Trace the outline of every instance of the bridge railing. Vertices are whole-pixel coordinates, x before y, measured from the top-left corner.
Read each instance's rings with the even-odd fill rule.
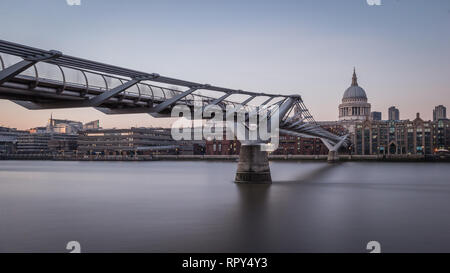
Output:
[[[34,79],[36,87],[43,81],[51,81],[57,83],[61,86],[61,93],[67,85],[78,86],[86,90],[86,94],[92,89],[103,91],[108,91],[130,80],[125,77],[84,69],[71,65],[57,64],[46,62],[39,62],[18,75],[21,77],[30,77]],[[122,92],[123,95],[133,96],[139,99],[140,97],[148,98],[154,101],[164,101],[184,92],[175,85],[167,87],[160,85],[156,85],[152,82],[142,81]],[[263,104],[263,101],[270,99],[270,104],[275,104],[287,98],[284,95],[276,96],[264,94],[250,93],[237,90],[219,104],[223,106],[236,106],[244,101],[248,102],[242,107],[248,111],[254,110],[256,106]],[[201,100],[204,106],[208,105],[211,101],[226,93],[214,90],[207,95],[203,95],[199,92],[194,92],[187,96],[178,103],[183,103],[189,105],[193,105],[195,100]],[[0,53],[0,69],[4,69],[24,59],[14,55]],[[215,92],[216,96],[211,95]],[[175,83],[179,83],[176,79]]]
[[[16,63],[22,59],[32,59],[37,57],[39,61],[33,68],[26,71],[21,74],[23,76],[35,77],[36,86],[39,85],[39,79],[45,79],[49,81],[58,81],[63,87],[67,85],[82,86],[89,92],[90,87],[99,90],[109,90],[119,84],[129,80],[135,77],[150,77],[157,75],[155,79],[150,79],[151,83],[141,82],[125,90],[122,94],[134,96],[138,98],[151,96],[152,100],[160,101],[168,99],[185,91],[172,86],[177,86],[183,89],[203,85],[198,83],[166,77],[155,74],[150,74],[106,64],[70,56],[68,56],[56,51],[49,51],[6,41],[0,40],[0,52],[13,56],[18,60],[10,64]],[[254,97],[255,98],[263,96],[276,97],[288,97],[284,95],[266,94],[207,85],[198,89],[202,89],[206,90],[216,92],[216,96],[205,96],[195,91],[191,94],[183,97],[184,98],[176,103],[192,104],[195,99],[202,99],[206,101],[210,101],[218,98],[226,94],[242,95],[235,100],[228,98],[221,101],[220,104],[225,105],[235,105],[245,102],[249,105],[258,103],[246,101],[245,95]],[[4,58],[0,55],[0,70],[8,66],[5,63]]]
[[[93,87],[97,90],[107,91],[124,83],[130,79],[96,72],[78,68],[39,62],[18,75],[19,77],[24,76],[29,78],[33,78],[37,85],[44,80],[54,82],[63,86],[70,85],[82,87],[84,89],[88,90]],[[147,83],[141,82],[123,91],[123,94],[133,95],[139,97],[146,97],[153,100],[162,101],[172,97],[176,94],[183,92],[174,88],[167,88]],[[3,54],[0,53],[0,71],[22,60],[23,59],[13,55]],[[192,102],[197,95],[191,95]]]
[[[18,77],[22,77],[33,78],[36,87],[43,81],[52,82],[62,85],[62,89],[68,85],[77,86],[85,89],[87,94],[92,89],[103,91],[107,91],[124,83],[129,80],[128,78],[93,71],[70,66],[60,65],[43,62],[39,62],[18,75]],[[139,98],[141,97],[150,99],[154,101],[163,101],[183,92],[175,85],[168,87],[153,84],[143,81],[129,88],[122,92],[123,95],[130,95]],[[202,101],[205,107],[208,103],[224,94],[225,93],[215,91],[216,96],[211,95],[207,96],[195,93],[190,94],[183,99],[184,103],[192,106],[195,100]],[[0,71],[22,60],[22,58],[13,55],[0,53]],[[221,102],[222,105],[228,105],[235,106],[250,96],[236,93]],[[285,97],[281,96],[273,100],[274,103]],[[250,104],[245,106],[245,108],[251,108]],[[258,105],[257,102],[254,106]]]
[[[60,94],[70,93],[74,96],[89,94],[89,103],[80,102],[87,107],[103,105],[113,108],[117,105],[110,105],[126,101],[126,107],[134,107],[149,106],[154,103],[151,110],[159,113],[176,104],[185,104],[191,106],[197,101],[202,101],[203,107],[212,103],[222,106],[234,106],[239,105],[250,113],[258,106],[282,105],[283,118],[279,126],[287,128],[294,133],[308,135],[313,137],[322,136],[335,142],[339,140],[337,136],[330,133],[316,124],[311,114],[304,104],[300,96],[292,96],[261,93],[226,88],[166,77],[155,73],[151,74],[70,56],[65,55],[60,52],[44,50],[0,40],[0,72],[11,66],[0,77],[1,84],[23,78],[27,80],[23,88],[34,92],[47,91],[36,87],[49,83],[54,83],[56,90],[51,90],[53,98],[57,103],[61,104]],[[67,86],[70,92],[65,92]]]

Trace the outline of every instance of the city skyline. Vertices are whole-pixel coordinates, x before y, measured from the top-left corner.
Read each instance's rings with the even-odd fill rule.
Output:
[[[43,2],[3,1],[0,6],[8,5],[8,9],[0,8],[0,14],[4,21],[13,21],[12,14],[23,16],[14,27],[0,30],[1,38],[42,48],[60,50],[67,54],[88,58],[144,71],[230,87],[240,87],[246,90],[301,95],[317,120],[337,120],[339,103],[346,88],[350,85],[352,69],[356,65],[359,83],[366,91],[373,111],[381,111],[386,118],[388,107],[395,105],[400,111],[401,119],[413,119],[418,111],[425,120],[432,120],[432,109],[438,105],[450,106],[448,90],[450,79],[446,76],[450,70],[449,36],[444,34],[450,25],[450,2],[437,0],[431,4],[424,1],[383,1],[383,6],[370,6],[364,1],[324,1],[319,4],[314,1],[285,1],[280,5],[263,1],[240,3],[233,1],[212,5],[204,1],[192,1],[188,4],[169,0],[165,3],[137,1],[134,7],[115,1],[82,2],[81,6],[68,6],[64,0]],[[107,116],[91,108],[31,111],[4,100],[0,100],[0,125],[25,129],[43,125],[51,114],[57,117],[86,122],[100,118],[104,127],[160,126],[167,124],[167,120],[157,120],[146,114],[117,116]],[[52,7],[53,17],[40,16]],[[95,36],[88,24],[96,24]],[[145,10],[151,10],[151,16],[146,16]],[[114,21],[117,16],[127,20]],[[28,7],[27,11],[22,10],[24,5]],[[54,20],[61,20],[55,25]]]
[[[61,116],[55,117],[53,111],[50,111],[50,115],[44,122],[40,124],[36,124],[32,126],[22,128],[15,126],[8,126],[0,123],[0,127],[12,128],[20,130],[26,130],[33,129],[39,127],[46,127],[50,119],[67,120],[79,122],[84,123],[89,123],[97,121],[102,125],[102,119],[90,120],[82,120],[82,121],[71,119],[65,116]],[[128,129],[131,128],[137,128],[141,127],[142,128],[146,127],[151,128],[170,128],[172,123],[168,124],[167,122],[161,122],[163,123],[151,124],[147,126],[135,124],[131,124],[127,126],[123,127],[119,127],[115,126],[111,127],[103,126],[100,127],[107,129],[126,128]],[[418,112],[421,118],[423,118],[422,113],[419,112],[418,111],[414,117],[409,117],[401,118],[401,109],[395,108],[400,111],[400,121],[405,120],[414,120],[417,116]],[[388,115],[389,117],[389,107],[385,112],[381,111],[373,111],[370,113],[382,112],[382,117],[386,117],[379,120],[389,120]],[[167,120],[173,120],[168,118],[160,118],[156,119],[150,116],[149,117],[157,121],[162,119]],[[333,120],[317,120],[321,122],[333,121],[337,121],[338,119]],[[432,119],[424,119],[426,121],[432,121],[435,119],[431,118]],[[373,121],[372,117],[369,118]],[[441,105],[435,105],[438,106],[443,106]],[[26,109],[25,109],[27,111],[31,111]],[[446,106],[443,107],[447,108]],[[448,119],[448,117],[445,118]]]

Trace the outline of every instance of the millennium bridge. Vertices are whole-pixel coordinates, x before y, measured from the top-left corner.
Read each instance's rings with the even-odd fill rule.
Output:
[[[320,138],[329,150],[328,161],[338,160],[337,151],[341,146],[347,147],[349,143],[347,136],[336,135],[318,125],[304,103],[300,95],[271,94],[234,89],[167,77],[156,73],[148,73],[66,55],[57,50],[46,50],[6,41],[0,40],[0,99],[6,99],[31,110],[46,109],[92,107],[106,114],[126,114],[147,113],[154,117],[171,117],[172,109],[176,106],[184,106],[194,110],[200,100],[202,111],[213,106],[225,109],[229,107],[236,109],[233,118],[236,123],[240,122],[238,118],[238,109],[247,109],[246,120],[276,106],[277,115],[269,114],[269,118],[274,117],[279,119],[279,133],[310,138]],[[260,148],[263,141],[242,141],[235,182],[271,183],[267,152]]]

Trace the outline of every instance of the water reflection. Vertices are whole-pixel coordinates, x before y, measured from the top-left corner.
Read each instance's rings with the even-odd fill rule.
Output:
[[[266,234],[265,230],[266,230],[265,226],[270,220],[268,216],[268,208],[270,204],[268,201],[271,187],[269,184],[260,184],[262,185],[252,184],[248,185],[242,184],[234,184],[238,192],[239,214],[239,219],[236,221],[239,223],[240,251],[249,252],[262,249],[264,244],[264,238]]]
[[[331,165],[324,162],[271,162],[273,185],[244,185],[232,183],[236,169],[236,162],[74,162],[29,161],[2,161],[0,168],[0,252],[14,251],[19,252],[48,251],[65,253],[67,241],[78,240],[86,252],[106,251],[147,252],[364,252],[368,241],[375,240],[380,242],[384,252],[411,251],[450,251],[450,169],[447,163],[381,163],[347,162]]]

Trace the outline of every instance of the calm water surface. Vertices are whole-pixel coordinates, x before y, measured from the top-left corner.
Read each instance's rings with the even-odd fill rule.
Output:
[[[39,161],[0,161],[0,252],[66,252],[66,243],[73,240],[80,241],[83,252],[286,252],[366,252],[366,242],[373,240],[379,241],[383,252],[450,251],[450,163],[374,163],[350,162],[333,165],[322,162],[271,162],[273,185],[234,185],[233,180],[237,165],[235,162],[65,162]]]

